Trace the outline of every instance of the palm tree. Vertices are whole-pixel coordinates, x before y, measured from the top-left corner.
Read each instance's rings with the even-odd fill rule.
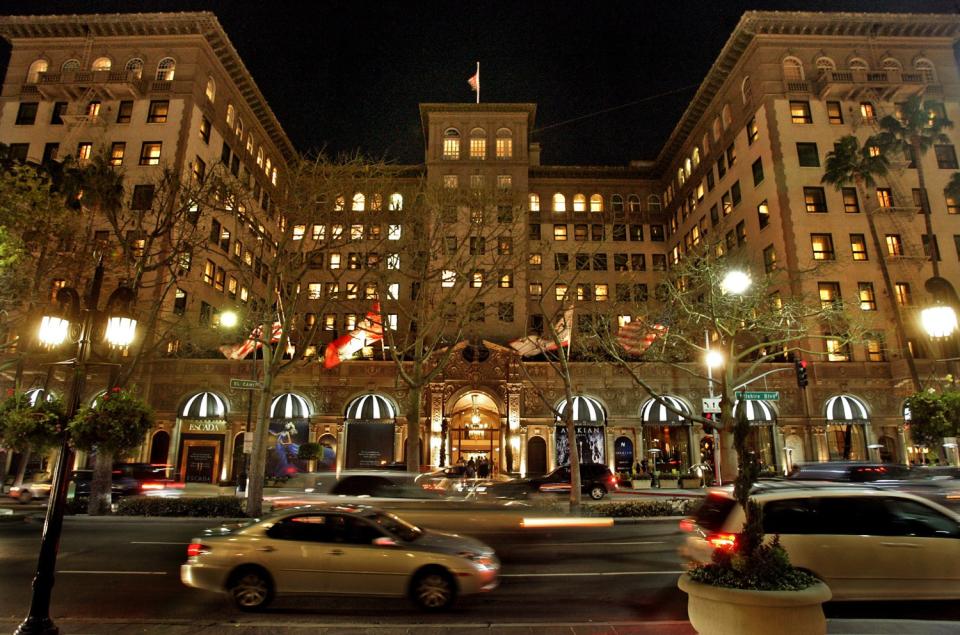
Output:
[[[891,149],[899,151],[905,158],[911,158],[917,171],[919,188],[922,196],[926,199],[926,188],[922,157],[934,144],[949,144],[950,140],[942,131],[952,127],[952,122],[946,118],[942,102],[922,101],[920,95],[914,95],[901,105],[897,116],[888,115],[881,119],[880,124],[882,131],[877,137],[878,145],[885,150]],[[938,254],[934,244],[934,236],[929,201],[924,199],[922,206],[926,233],[928,237],[933,276],[939,276]]]
[[[825,172],[820,182],[833,185],[837,190],[850,183],[855,185],[860,200],[864,201],[864,210],[875,252],[877,256],[887,297],[889,300],[901,351],[906,351],[905,357],[915,392],[922,390],[914,358],[907,344],[903,320],[893,287],[886,260],[886,254],[881,243],[876,226],[875,217],[877,203],[867,190],[875,186],[875,177],[884,176],[888,173],[889,161],[882,152],[876,152],[878,141],[874,136],[862,148],[857,137],[850,135],[842,138],[832,151],[827,155]]]

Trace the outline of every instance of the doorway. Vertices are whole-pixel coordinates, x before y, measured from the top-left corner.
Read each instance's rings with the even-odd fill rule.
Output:
[[[547,470],[547,447],[546,442],[542,437],[536,436],[530,438],[527,443],[527,476],[536,476],[545,474]]]
[[[180,480],[187,483],[215,483],[219,466],[220,452],[220,442],[212,440],[188,440],[183,441],[183,457],[180,468]]]
[[[468,463],[473,458],[475,465],[484,459],[495,472],[501,469],[501,448],[500,413],[496,403],[486,393],[472,392],[461,396],[454,404],[449,418],[448,431],[450,452],[449,459],[451,466],[460,462]]]

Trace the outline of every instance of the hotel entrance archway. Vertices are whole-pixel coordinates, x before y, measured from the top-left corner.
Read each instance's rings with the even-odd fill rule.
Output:
[[[454,403],[450,410],[448,425],[449,462],[452,466],[462,461],[467,464],[472,459],[476,465],[485,460],[490,466],[490,474],[502,470],[500,415],[498,406],[490,396],[481,391],[471,391],[459,397]]]

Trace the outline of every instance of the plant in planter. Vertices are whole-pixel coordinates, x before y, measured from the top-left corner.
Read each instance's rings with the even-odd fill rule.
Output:
[[[48,400],[41,397],[31,406],[29,395],[11,390],[5,400],[0,403],[0,444],[24,454],[15,482],[16,486],[22,483],[30,452],[42,452],[56,445],[62,432],[63,403],[57,399]]]
[[[153,410],[130,390],[115,387],[98,399],[94,405],[82,407],[69,425],[69,430],[74,446],[80,449],[98,454],[92,481],[99,481],[105,485],[98,488],[91,485],[91,494],[88,506],[88,515],[106,514],[110,509],[111,502],[112,458],[137,447],[153,423]],[[94,496],[97,491],[105,492],[106,496]]]
[[[696,471],[689,471],[682,474],[680,481],[681,487],[685,489],[693,489],[700,488],[702,484],[702,478]]]
[[[659,480],[661,488],[679,488],[679,475],[678,471],[674,469],[669,472],[662,472]]]
[[[639,472],[633,474],[631,481],[631,487],[634,489],[648,489],[651,487],[653,476],[646,472]]]

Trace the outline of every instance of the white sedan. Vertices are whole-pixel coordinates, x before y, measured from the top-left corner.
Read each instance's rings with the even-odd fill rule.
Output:
[[[490,547],[472,538],[421,529],[393,515],[367,506],[311,506],[292,508],[234,531],[214,530],[211,535],[195,538],[188,547],[188,560],[181,568],[181,580],[188,586],[228,594],[241,610],[255,610],[266,606],[276,594],[319,594],[394,597],[408,597],[421,609],[434,611],[448,608],[458,596],[487,592],[497,587],[500,563]]]

